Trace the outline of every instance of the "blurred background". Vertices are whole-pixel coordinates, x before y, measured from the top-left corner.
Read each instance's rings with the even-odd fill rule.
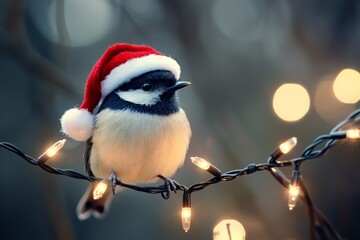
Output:
[[[276,146],[292,136],[298,136],[298,145],[289,156],[296,157],[316,137],[327,132],[351,112],[359,107],[360,81],[360,2],[355,0],[301,1],[267,0],[172,0],[2,0],[0,4],[0,71],[1,77],[0,98],[1,119],[0,140],[13,143],[35,158],[61,137],[59,119],[64,111],[81,103],[84,84],[93,65],[109,45],[120,42],[149,45],[177,60],[182,67],[182,79],[192,82],[192,86],[181,91],[182,106],[186,111],[192,126],[193,135],[185,164],[173,178],[179,182],[188,185],[208,179],[210,175],[196,168],[189,160],[189,156],[199,156],[207,159],[224,171],[243,167],[250,163],[265,162]],[[87,186],[87,182],[51,175],[29,164],[4,150],[0,150],[1,167],[0,184],[1,239],[211,239],[214,226],[222,219],[233,218],[241,222],[246,230],[247,239],[309,239],[308,222],[305,208],[301,203],[291,212],[287,206],[287,192],[265,171],[242,177],[235,181],[215,185],[192,195],[193,218],[190,231],[184,234],[180,218],[182,195],[178,194],[165,201],[159,196],[125,190],[115,198],[108,216],[102,220],[79,221],[76,216],[76,205]],[[343,237],[350,239],[360,239],[359,225],[360,177],[358,173],[360,152],[359,143],[348,141],[337,146],[322,158],[303,164],[302,175],[315,204],[330,220]],[[84,144],[69,140],[61,152],[51,162],[54,166],[84,171],[83,157]],[[286,171],[290,177],[291,168]]]

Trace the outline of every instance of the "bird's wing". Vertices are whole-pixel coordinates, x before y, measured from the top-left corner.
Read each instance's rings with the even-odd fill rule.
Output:
[[[93,138],[89,138],[86,143],[86,148],[84,154],[85,166],[86,172],[87,172],[89,176],[94,176],[94,175],[91,169],[90,162],[90,157],[92,149],[92,144],[93,146],[92,139]]]

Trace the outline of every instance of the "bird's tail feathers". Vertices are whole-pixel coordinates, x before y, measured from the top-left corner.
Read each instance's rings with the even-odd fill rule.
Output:
[[[103,196],[99,199],[95,200],[93,198],[93,192],[97,184],[93,183],[92,182],[83,196],[80,200],[77,206],[77,215],[80,221],[81,220],[86,220],[92,215],[97,218],[104,218],[107,214],[113,195],[111,189],[107,189]]]

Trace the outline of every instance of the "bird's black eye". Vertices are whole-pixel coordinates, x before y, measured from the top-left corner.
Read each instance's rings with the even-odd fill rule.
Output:
[[[152,89],[152,85],[148,83],[146,83],[142,85],[141,88],[143,91],[150,91]]]

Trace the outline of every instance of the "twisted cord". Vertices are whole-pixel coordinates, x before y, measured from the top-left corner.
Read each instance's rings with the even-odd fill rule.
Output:
[[[192,193],[203,190],[209,186],[215,184],[234,180],[242,176],[265,170],[269,172],[283,187],[289,189],[291,182],[278,168],[291,167],[292,165],[295,169],[299,169],[302,163],[309,160],[319,158],[325,154],[341,140],[346,138],[346,131],[342,129],[347,125],[356,122],[360,120],[360,109],[357,109],[341,122],[332,129],[329,134],[325,134],[318,137],[308,146],[304,150],[301,156],[289,160],[279,161],[270,161],[271,157],[267,163],[263,163],[257,164],[253,163],[248,165],[244,168],[231,170],[217,175],[204,182],[195,183],[188,187],[173,180],[175,187],[174,191],[182,191],[184,195],[184,199],[189,199]],[[326,238],[326,231],[335,239],[342,239],[336,230],[322,213],[314,206],[309,194],[301,177],[300,182],[301,195],[300,198],[304,203],[308,211],[311,239],[322,239]],[[77,171],[70,169],[65,169],[53,167],[47,164],[45,159],[36,159],[26,154],[13,144],[5,142],[0,142],[1,147],[15,154],[29,163],[33,165],[38,166],[42,169],[52,174],[67,176],[67,177],[94,182],[102,181],[103,179],[86,175]],[[141,186],[128,184],[121,181],[121,179],[117,178],[116,185],[137,191],[152,194],[160,194],[165,199],[170,198],[169,189],[166,185],[158,186]]]

